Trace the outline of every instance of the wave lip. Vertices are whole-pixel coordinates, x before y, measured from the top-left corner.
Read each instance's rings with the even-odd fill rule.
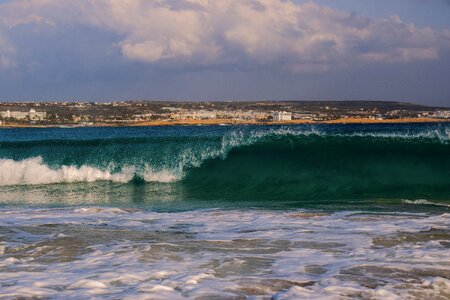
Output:
[[[161,171],[154,171],[147,167],[142,174],[137,174],[135,167],[123,167],[120,172],[114,173],[107,170],[102,170],[91,166],[85,165],[79,167],[75,166],[62,166],[57,169],[53,169],[44,163],[42,157],[33,157],[21,161],[17,161],[10,159],[0,159],[0,186],[23,185],[37,185],[44,184],[67,183],[84,182],[107,181],[122,183],[126,183],[132,181],[134,177],[138,176],[149,182],[171,182],[177,180],[176,176],[170,172],[165,170]]]
[[[435,202],[423,199],[413,200],[406,200],[408,199],[404,200],[403,201],[404,204],[415,205],[420,205],[437,206],[450,208],[450,204]]]

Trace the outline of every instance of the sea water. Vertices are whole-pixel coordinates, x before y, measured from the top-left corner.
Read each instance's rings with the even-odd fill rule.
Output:
[[[396,125],[213,126],[44,129],[1,129],[0,137],[0,295],[7,297],[32,297],[77,299],[91,297],[142,299],[264,299],[268,298],[281,299],[401,299],[449,299],[450,293],[450,125],[444,124]]]

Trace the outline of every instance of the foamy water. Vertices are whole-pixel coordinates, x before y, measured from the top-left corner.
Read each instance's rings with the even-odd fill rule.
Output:
[[[0,159],[0,186],[17,185],[38,185],[43,184],[66,183],[86,182],[107,181],[122,183],[126,183],[132,180],[135,174],[139,173],[135,166],[123,167],[120,172],[114,172],[107,170],[102,170],[98,168],[87,165],[79,166],[81,167],[64,165],[57,168],[52,168],[44,163],[42,157],[34,157],[20,161],[15,161],[11,159]],[[145,166],[142,172],[140,172],[143,179],[148,182],[172,182],[178,179],[175,174],[167,170],[155,171],[149,166]]]
[[[95,297],[134,299],[182,299],[187,297],[201,299],[261,299],[269,297],[276,299],[449,299],[450,292],[450,214],[401,213],[381,214],[358,212],[345,212],[331,213],[306,211],[214,210],[167,213],[92,207],[86,208],[44,209],[8,208],[0,210],[0,290],[3,297],[31,297],[75,299]]]

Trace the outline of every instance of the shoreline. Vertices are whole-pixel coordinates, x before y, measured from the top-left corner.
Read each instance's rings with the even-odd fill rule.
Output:
[[[246,125],[259,125],[263,126],[272,125],[291,125],[314,124],[397,124],[420,123],[450,123],[450,119],[422,118],[410,118],[388,119],[381,120],[354,118],[344,118],[346,119],[341,119],[321,121],[299,120],[273,122],[251,121],[242,121],[227,119],[194,120],[161,120],[126,123],[99,123],[92,125],[85,126],[83,125],[67,125],[63,124],[59,125],[47,125],[25,124],[6,124],[0,125],[0,129],[15,128],[68,128],[91,127],[148,127],[171,126],[199,126],[204,125],[208,126],[215,125],[231,126]]]

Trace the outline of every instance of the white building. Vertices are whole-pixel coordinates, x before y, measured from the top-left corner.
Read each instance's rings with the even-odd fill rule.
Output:
[[[6,119],[10,119],[23,120],[28,119],[34,121],[41,121],[45,119],[46,117],[46,112],[38,112],[33,109],[32,108],[29,112],[17,111],[11,111],[9,110],[0,112],[0,117]]]
[[[273,114],[273,120],[276,121],[291,121],[292,119],[292,113],[288,112],[277,112]]]
[[[443,110],[441,111],[436,111],[432,116],[432,117],[437,118],[450,118],[450,110]]]
[[[134,119],[143,120],[150,120],[153,115],[152,113],[144,113],[146,114],[141,114],[133,115]]]
[[[33,109],[31,109],[28,115],[29,119],[33,121],[41,121],[45,119],[46,117],[46,112],[38,112]]]
[[[28,112],[14,111],[7,110],[0,113],[0,116],[3,118],[9,118],[16,119],[20,120],[25,119],[28,117]]]

